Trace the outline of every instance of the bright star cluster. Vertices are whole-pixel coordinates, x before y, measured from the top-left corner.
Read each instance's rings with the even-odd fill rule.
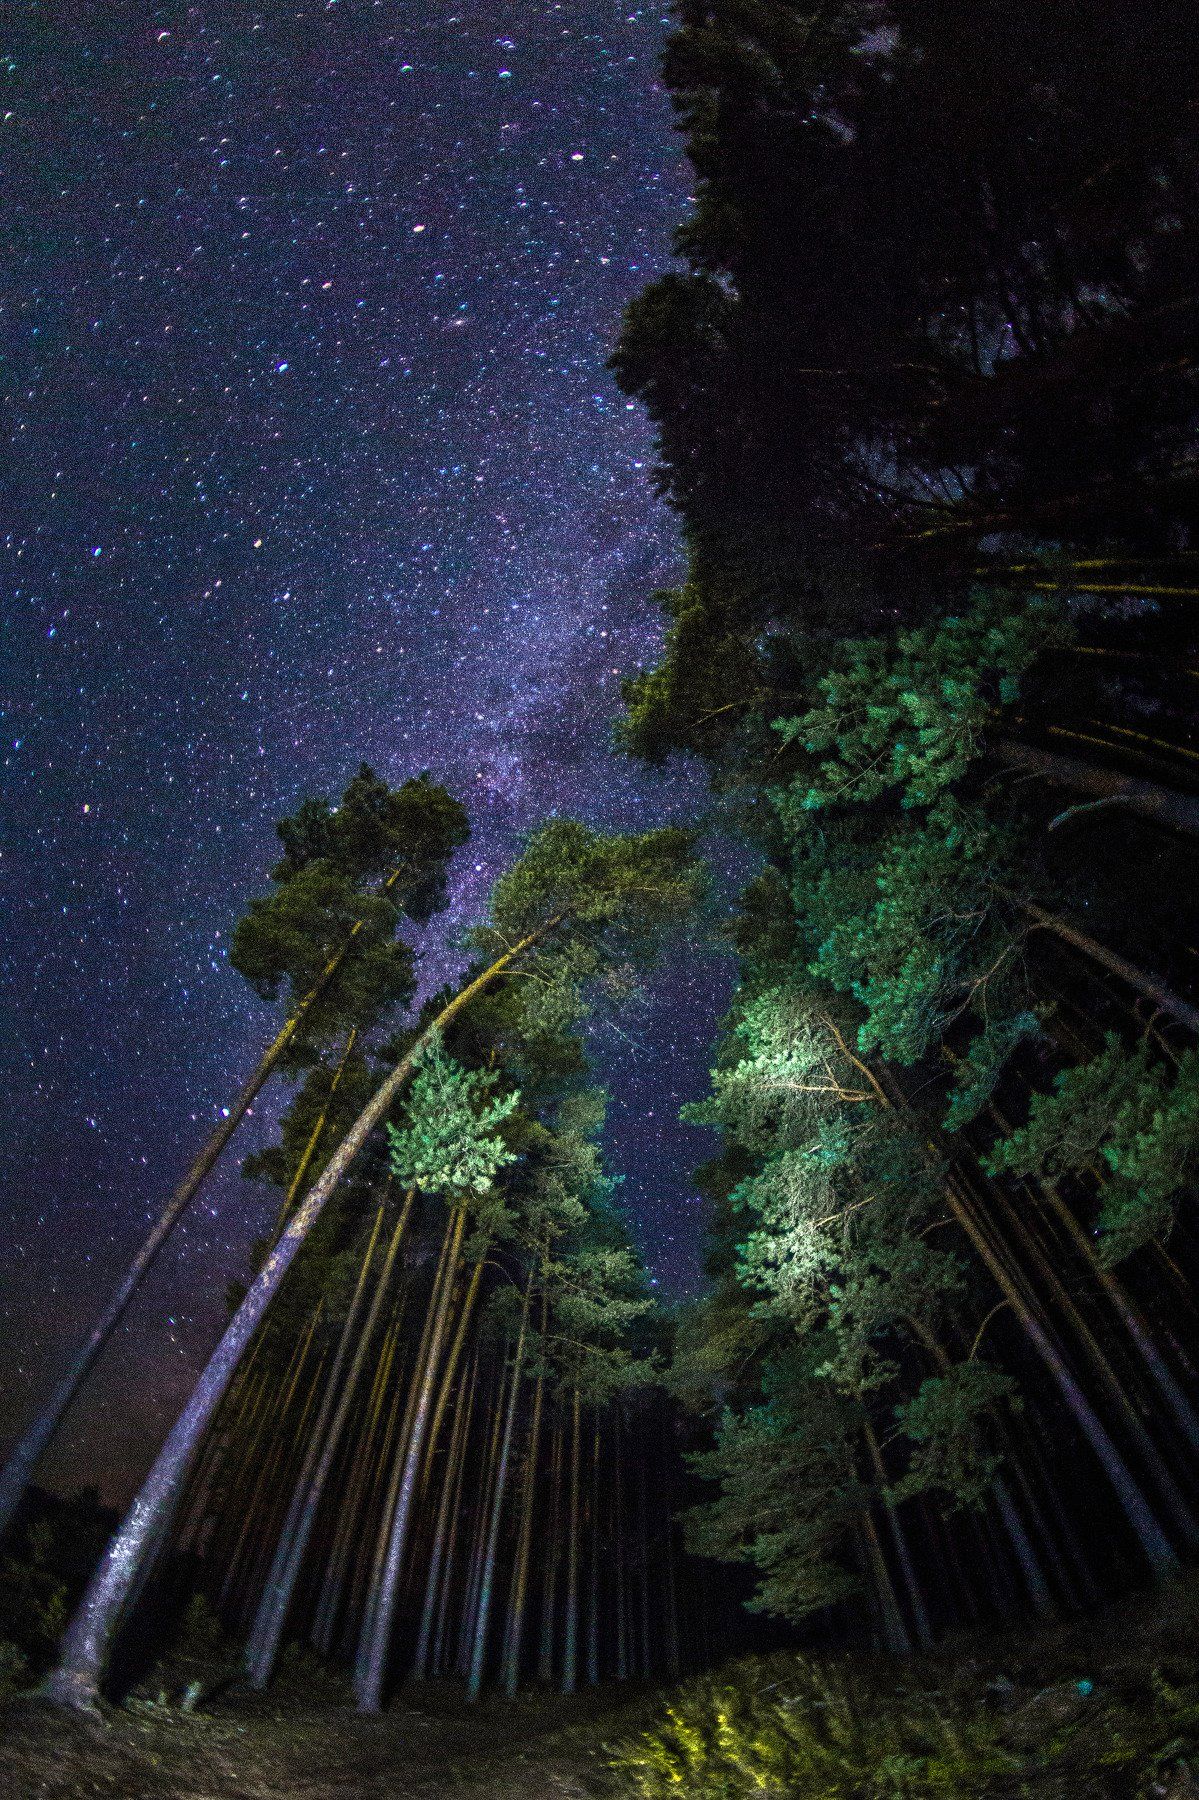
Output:
[[[0,744],[7,796],[0,890],[5,909],[5,1165],[0,1206],[10,1373],[0,1434],[32,1408],[261,1042],[270,1017],[225,963],[231,925],[273,858],[273,822],[308,792],[336,793],[363,758],[394,780],[428,767],[468,803],[476,832],[428,955],[437,964],[525,830],[554,809],[620,827],[693,817],[705,803],[698,771],[649,772],[608,752],[620,677],[656,655],[650,591],[678,574],[678,529],[652,493],[650,432],[605,370],[623,304],[668,264],[671,231],[686,207],[687,173],[656,73],[666,23],[659,8],[592,0],[458,7],[421,0],[226,0],[144,6],[112,0],[79,10],[72,31],[32,8],[0,58],[7,277],[0,294],[6,448],[2,540],[7,628]],[[229,1165],[177,1235],[48,1472],[66,1480],[88,1467],[118,1489],[179,1401],[222,1316],[223,1288],[270,1207]],[[695,1284],[698,1216],[685,1171],[705,1141],[675,1123],[678,1102],[700,1091],[724,980],[715,962],[679,956],[631,1034],[611,1047],[611,1151],[652,1270],[666,1290]]]

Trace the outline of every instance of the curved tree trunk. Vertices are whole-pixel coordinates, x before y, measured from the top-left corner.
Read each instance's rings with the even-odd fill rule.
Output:
[[[0,1535],[5,1530],[36,1466],[56,1432],[75,1395],[111,1335],[182,1214],[191,1203],[274,1069],[301,1029],[315,1002],[326,992],[362,928],[361,919],[352,926],[343,945],[335,953],[308,994],[296,1006],[229,1107],[223,1111],[83,1344],[45,1405],[13,1449],[0,1475]],[[405,870],[407,863],[393,870],[379,892],[389,893]]]
[[[113,1633],[158,1529],[169,1520],[200,1442],[254,1334],[300,1248],[344,1174],[404,1088],[426,1043],[494,982],[522,951],[551,927],[549,922],[506,952],[454,996],[391,1071],[351,1127],[277,1242],[223,1335],[121,1525],[108,1546],[63,1639],[59,1663],[46,1681],[44,1695],[59,1703],[91,1710],[95,1705]]]

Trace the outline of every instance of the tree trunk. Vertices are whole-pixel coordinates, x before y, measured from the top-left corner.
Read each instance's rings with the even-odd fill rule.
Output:
[[[944,1192],[951,1212],[1014,1313],[1108,1477],[1111,1486],[1151,1566],[1159,1573],[1173,1572],[1178,1566],[1178,1558],[1141,1490],[1063,1356],[1031,1308],[977,1222],[970,1202],[951,1173],[945,1180]],[[869,1067],[850,1051],[834,1025],[829,1027],[845,1055],[864,1076],[884,1106],[895,1104]]]
[[[626,1598],[627,1589],[625,1549],[626,1536],[624,1519],[623,1438],[621,1414],[618,1406],[614,1415],[612,1436],[614,1466],[611,1551],[615,1574],[614,1602],[616,1632],[615,1637],[616,1680],[621,1681],[628,1679],[628,1628]]]
[[[388,1653],[401,1570],[407,1542],[427,1426],[432,1408],[434,1383],[439,1368],[450,1303],[466,1219],[465,1208],[456,1206],[446,1229],[450,1233],[448,1259],[423,1369],[409,1435],[404,1449],[401,1477],[387,1535],[387,1547],[373,1612],[363,1633],[363,1653],[355,1670],[354,1690],[359,1711],[371,1713],[381,1711]]]
[[[1098,942],[1065,920],[1026,900],[1017,900],[1017,906],[1041,928],[1052,933],[1156,1004],[1165,1013],[1199,1036],[1199,1008],[1178,994],[1158,977]]]
[[[561,1502],[561,1487],[564,1423],[560,1405],[555,1420],[551,1461],[551,1513],[549,1539],[546,1549],[539,1653],[537,1675],[539,1682],[547,1684],[552,1680],[556,1610]]]
[[[870,1577],[869,1586],[875,1597],[881,1644],[888,1653],[899,1656],[911,1655],[912,1647],[878,1537],[872,1514],[868,1508],[862,1514],[861,1527]]]
[[[1120,807],[1187,835],[1199,835],[1199,798],[1152,782],[1124,775],[1120,772],[1036,746],[1005,739],[993,745],[993,752],[1002,763],[1042,777],[1052,783],[1093,797],[1089,803],[1073,808],[1054,820],[1049,829],[1055,829],[1075,815],[1086,814],[1101,806]]]
[[[468,1376],[464,1376],[457,1395],[445,1470],[434,1529],[432,1550],[426,1581],[425,1597],[412,1671],[414,1680],[425,1680],[429,1673],[434,1623],[446,1553],[450,1518],[461,1483],[461,1475],[477,1378],[477,1359]]]
[[[331,958],[312,989],[297,1006],[262,1055],[253,1072],[229,1106],[223,1111],[92,1329],[44,1407],[12,1451],[0,1475],[0,1531],[2,1535],[33,1474],[33,1470],[57,1430],[74,1397],[178,1221],[199,1190],[288,1047],[297,1036],[314,1004],[327,990],[362,927],[362,920],[355,922],[340,949]],[[406,864],[394,870],[380,891],[388,893],[402,874]]]
[[[347,1420],[370,1337],[381,1307],[412,1201],[412,1190],[393,1235],[344,1389],[338,1394],[339,1378],[352,1341],[383,1219],[383,1207],[379,1209],[325,1392],[322,1407],[262,1595],[247,1651],[247,1664],[251,1685],[262,1689],[270,1679],[286,1619],[327,1478]]]
[[[513,1358],[511,1380],[484,1551],[467,1691],[469,1700],[477,1699],[481,1689],[485,1663],[496,1557],[524,1359],[532,1278],[531,1271],[525,1287],[519,1332]]]
[[[1064,1318],[1069,1321],[1102,1388],[1106,1388],[1112,1406],[1138,1450],[1183,1541],[1193,1547],[1199,1533],[1193,1513],[1117,1373],[1069,1293],[1017,1211],[998,1187],[991,1189],[1015,1231],[1028,1264],[1037,1269]]]
[[[224,1560],[226,1571],[220,1597],[222,1607],[226,1605],[235,1589],[243,1554],[258,1516],[259,1503],[277,1458],[279,1443],[324,1304],[323,1297],[314,1309],[308,1328],[284,1374],[281,1397],[273,1409],[268,1403],[258,1427],[243,1456],[241,1481],[226,1500],[225,1511],[241,1520],[235,1544]],[[256,1461],[259,1471],[253,1478],[248,1499],[239,1499],[250,1480]],[[236,1510],[229,1505],[229,1499],[238,1499]],[[258,1455],[265,1444],[265,1454]]]
[[[63,1639],[60,1659],[42,1692],[57,1703],[89,1709],[95,1706],[112,1635],[137,1577],[139,1566],[159,1527],[170,1517],[196,1450],[256,1330],[302,1244],[344,1174],[404,1088],[425,1045],[480,994],[542,933],[534,932],[502,955],[447,1004],[385,1079],[343,1139],[276,1244],[231,1321],[137,1495],[126,1518],[108,1546]]]
[[[587,1658],[587,1682],[593,1685],[599,1681],[600,1564],[599,1559],[600,1533],[600,1452],[601,1440],[598,1414],[594,1427],[589,1515],[590,1553]],[[673,1581],[670,1595],[674,1598]]]
[[[478,1371],[478,1353],[477,1348],[472,1361],[472,1377],[470,1411],[453,1489],[449,1503],[449,1536],[445,1551],[440,1596],[437,1603],[436,1626],[431,1656],[431,1671],[436,1676],[444,1671],[450,1608],[455,1568],[461,1536],[462,1517],[464,1512],[463,1493],[469,1454],[469,1439],[473,1421]]]
[[[1141,1490],[1062,1355],[975,1224],[967,1205],[956,1192],[951,1177],[946,1190],[955,1216],[1014,1313],[1108,1477],[1109,1482],[1152,1567],[1159,1573],[1174,1571],[1179,1561]]]
[[[564,1645],[561,1690],[563,1694],[574,1694],[577,1686],[579,1588],[580,1411],[580,1395],[577,1384],[572,1394],[569,1522],[567,1536],[567,1570]]]
[[[544,1386],[544,1370],[539,1370],[535,1384],[522,1494],[521,1517],[511,1583],[502,1672],[502,1684],[507,1697],[513,1698],[518,1688],[524,1631],[524,1619],[537,1481],[537,1463],[540,1439]],[[544,1340],[547,1307],[543,1296],[541,1334]]]
[[[290,1181],[274,1229],[274,1237],[281,1231],[300,1192],[326,1125],[332,1100],[340,1083],[354,1044],[357,1033],[356,1027],[349,1032],[344,1050],[336,1068],[326,1099]]]
[[[243,1088],[218,1120],[89,1333],[43,1407],[12,1450],[0,1474],[0,1535],[5,1530],[33,1475],[34,1469],[52,1440],[76,1394],[112,1334],[182,1214],[187,1209],[294,1036],[297,1028],[293,1015],[265,1052]]]
[[[354,1536],[360,1518],[367,1513],[374,1490],[375,1443],[378,1438],[398,1342],[403,1304],[397,1307],[386,1330],[341,1505],[311,1629],[311,1642],[324,1656],[330,1653]],[[396,1407],[394,1401],[381,1436],[379,1460],[384,1456]]]
[[[886,1499],[887,1475],[876,1436],[869,1422],[866,1418],[863,1422],[864,1433],[887,1519],[893,1547],[903,1578],[915,1627],[917,1643],[921,1649],[931,1648],[933,1636],[906,1535],[894,1505]]]

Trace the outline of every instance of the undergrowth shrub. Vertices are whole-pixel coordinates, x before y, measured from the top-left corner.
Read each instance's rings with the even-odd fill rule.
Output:
[[[1199,1792],[1171,1784],[1199,1761],[1199,1683],[1174,1684],[1149,1671],[1138,1693],[1092,1693],[1092,1682],[1067,1682],[1005,1708],[994,1706],[982,1681],[950,1693],[921,1673],[780,1655],[749,1660],[683,1687],[668,1699],[655,1726],[615,1748],[611,1765],[637,1800],[739,1800],[749,1796],[778,1795],[801,1800],[982,1800],[984,1796],[1119,1797]]]

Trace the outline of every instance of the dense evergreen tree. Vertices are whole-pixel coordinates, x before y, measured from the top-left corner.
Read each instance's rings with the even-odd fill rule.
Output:
[[[663,660],[627,683],[623,743],[642,756],[696,750],[765,861],[734,929],[742,978],[707,1100],[689,1115],[722,1131],[725,1148],[706,1176],[714,1207],[713,1288],[681,1333],[674,1384],[715,1430],[697,1465],[718,1487],[690,1522],[701,1547],[757,1565],[760,1605],[796,1618],[864,1596],[875,1640],[900,1649],[971,1611],[1069,1603],[1077,1589],[1079,1485],[1104,1519],[1100,1581],[1133,1545],[1159,1570],[1196,1543],[1192,1487],[1199,1425],[1186,1333],[1193,1237],[1189,1221],[1162,1247],[1194,1183],[1194,913],[1193,634],[1196,181],[1194,41],[1177,5],[989,9],[912,0],[814,7],[785,0],[681,0],[664,68],[698,178],[696,209],[677,234],[687,271],[665,276],[629,308],[614,368],[658,426],[662,482],[687,528],[689,577],[663,604],[669,621]],[[1092,1458],[1081,1478],[1045,1446],[1062,1436]]]

